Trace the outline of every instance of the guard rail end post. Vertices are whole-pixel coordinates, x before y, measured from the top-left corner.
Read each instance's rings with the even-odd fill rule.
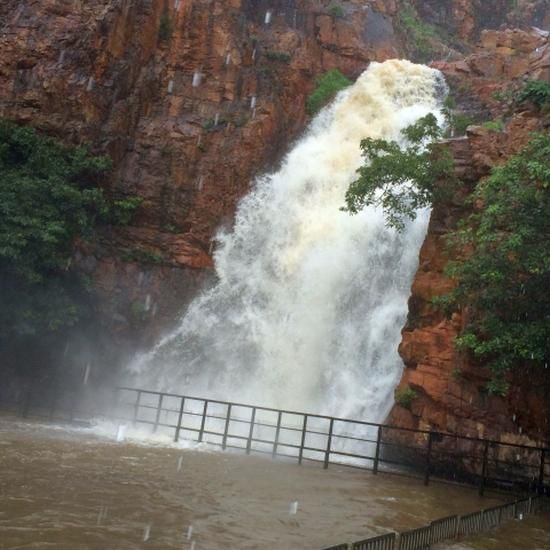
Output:
[[[378,472],[379,462],[380,450],[381,442],[382,430],[382,426],[379,425],[378,428],[376,445],[374,462],[373,463],[373,473],[375,476]]]
[[[480,497],[484,495],[487,470],[488,455],[489,441],[485,441],[484,445],[483,456],[482,470],[480,482],[479,493]]]

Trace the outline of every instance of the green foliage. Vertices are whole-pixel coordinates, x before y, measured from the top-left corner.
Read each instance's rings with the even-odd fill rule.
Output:
[[[467,258],[450,264],[448,272],[457,282],[456,290],[439,301],[448,311],[465,308],[467,325],[456,342],[458,349],[470,351],[481,365],[488,366],[493,376],[488,388],[492,393],[503,394],[507,391],[506,373],[511,369],[527,366],[543,368],[550,360],[550,249],[550,163],[550,133],[535,136],[524,150],[502,166],[494,169],[489,179],[479,185],[473,196],[473,203],[482,207],[474,212],[452,236],[452,244],[458,251],[473,250]]]
[[[151,252],[141,248],[135,247],[130,249],[129,249],[121,256],[121,260],[127,262],[135,262],[141,264],[162,264],[166,262],[165,258],[162,255]]]
[[[20,127],[5,120],[0,121],[0,339],[57,330],[75,324],[78,318],[78,308],[73,298],[80,287],[77,279],[68,270],[74,239],[90,236],[96,224],[111,217],[111,206],[105,199],[99,184],[102,177],[110,170],[111,162],[108,157],[92,157],[85,148],[66,148],[51,138],[39,136],[34,130]],[[117,204],[117,212],[125,211],[127,204]]]
[[[344,17],[344,10],[341,5],[337,4],[333,5],[329,7],[329,12],[332,17],[336,18],[340,18]]]
[[[324,107],[327,103],[331,101],[338,92],[344,89],[353,83],[337,69],[331,69],[318,78],[316,82],[316,88],[308,97],[306,101],[306,110],[309,115],[314,115]]]
[[[418,396],[417,392],[409,386],[398,389],[395,394],[395,400],[398,405],[402,407],[410,410],[413,402]]]
[[[490,96],[496,101],[506,103],[512,100],[514,96],[514,93],[510,90],[500,90],[493,92],[494,93]]]
[[[268,60],[273,61],[288,63],[291,61],[291,55],[287,52],[275,50],[266,50],[263,54]]]
[[[469,116],[459,112],[453,114],[451,123],[454,132],[453,133],[455,137],[464,136],[468,127],[469,126],[475,123],[474,119]]]
[[[206,131],[219,129],[226,125],[227,123],[226,119],[222,118],[219,118],[217,122],[215,118],[210,118],[203,121],[202,125],[203,129],[208,130]]]
[[[498,132],[502,132],[504,129],[504,122],[500,119],[496,119],[496,120],[484,122],[482,126],[487,129],[493,131]]]
[[[530,101],[540,108],[541,108],[550,103],[550,83],[542,80],[530,80],[525,83],[523,88],[517,93],[516,98],[517,104],[526,101]]]
[[[407,38],[407,41],[413,49],[418,61],[425,62],[429,61],[440,49],[442,39],[441,35],[436,28],[422,21],[419,17],[415,9],[409,2],[406,1],[401,4],[398,15],[398,25]]]
[[[167,41],[170,39],[172,30],[171,27],[171,23],[170,18],[168,12],[164,12],[160,17],[160,21],[158,33],[158,37],[160,41]]]
[[[243,113],[239,113],[234,119],[233,122],[235,126],[239,128],[244,126],[248,123],[249,119],[247,115]]]
[[[467,127],[474,123],[474,119],[456,110],[457,108],[456,101],[452,95],[450,95],[446,98],[442,111],[446,120],[447,128],[444,134],[445,137],[456,137],[465,135]]]
[[[113,200],[111,204],[107,206],[109,214],[106,221],[115,225],[128,225],[132,220],[136,211],[142,203],[142,199],[139,197],[130,197],[123,199]]]
[[[446,191],[436,183],[442,179],[452,180],[453,170],[452,160],[447,150],[433,142],[440,138],[442,133],[433,114],[429,114],[402,131],[406,144],[403,149],[398,142],[367,138],[360,143],[365,162],[358,170],[359,178],[351,184],[346,194],[346,210],[353,214],[370,205],[382,207],[388,226],[403,230],[405,218],[414,219],[419,208],[431,205],[433,201],[441,198]]]

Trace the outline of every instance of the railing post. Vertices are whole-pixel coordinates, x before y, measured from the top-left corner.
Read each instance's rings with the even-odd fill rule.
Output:
[[[227,445],[227,440],[230,421],[230,418],[232,406],[230,402],[227,408],[227,415],[224,430],[224,432],[222,444],[222,449],[225,450]]]
[[[164,396],[164,394],[160,394],[159,397],[156,415],[155,422],[153,429],[154,434],[157,430],[160,419],[160,416],[162,408],[162,404]]]
[[[327,469],[329,464],[330,456],[331,444],[334,421],[334,417],[330,419],[329,430],[328,434],[327,447],[325,453],[324,465],[324,469]]]
[[[484,495],[485,485],[487,470],[488,455],[489,441],[485,441],[483,453],[483,458],[481,478],[480,480],[479,495],[482,496]]]
[[[429,433],[428,440],[426,460],[425,471],[424,484],[426,487],[429,483],[431,464],[431,455],[433,440],[433,433],[431,430]]]
[[[111,415],[114,419],[118,417],[118,412],[120,400],[121,389],[118,387],[114,389],[114,395],[112,408]]]
[[[138,415],[141,397],[141,390],[138,390],[137,395],[136,401],[134,406],[134,410],[133,425],[136,426],[137,422]]]
[[[52,389],[52,396],[50,401],[50,405],[49,416],[48,415],[49,420],[53,420],[55,409],[57,402],[57,394],[54,383],[51,387]]]
[[[182,396],[181,399],[180,407],[179,411],[178,420],[175,433],[174,441],[177,442],[179,439],[179,435],[180,433],[182,420],[184,411],[185,397]]]
[[[252,410],[250,424],[249,434],[247,442],[246,451],[247,454],[250,454],[253,436],[254,425],[255,421],[256,411],[256,407],[253,407]]]
[[[544,448],[542,449],[541,450],[541,459],[539,472],[538,487],[538,493],[541,494],[543,493],[544,484],[545,470],[545,463],[546,453]]]
[[[26,395],[25,401],[23,406],[22,413],[21,413],[23,418],[27,418],[31,407],[33,388],[34,390],[34,378],[30,383],[28,387],[28,391]]]
[[[198,441],[201,442],[203,441],[203,436],[204,432],[207,413],[208,404],[208,400],[205,400],[204,403],[203,411],[200,430],[199,433],[199,437]]]
[[[76,406],[80,393],[78,390],[75,390],[72,397],[71,402],[69,414],[69,420],[71,423],[74,419],[75,412],[76,408]]]
[[[303,454],[305,443],[306,436],[307,432],[307,426],[308,416],[306,413],[303,418],[303,423],[301,441],[299,452],[298,463],[302,465]]]
[[[278,439],[279,439],[280,431],[282,416],[282,411],[279,411],[278,413],[276,429],[272,453],[272,458],[275,458],[277,453]]]
[[[373,473],[375,476],[378,472],[379,460],[381,441],[382,431],[382,427],[380,424],[378,427],[377,439],[376,443],[375,456],[373,464]]]

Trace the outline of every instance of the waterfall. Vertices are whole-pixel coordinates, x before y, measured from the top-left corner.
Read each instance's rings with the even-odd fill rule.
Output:
[[[359,144],[363,137],[400,139],[400,130],[432,111],[441,119],[440,106],[447,87],[439,71],[405,61],[392,60],[384,63],[372,63],[359,79],[314,119],[308,131],[286,156],[277,172],[259,177],[238,208],[233,229],[218,232],[214,257],[217,281],[192,302],[175,330],[148,352],[134,359],[127,375],[135,385],[182,393],[378,421],[382,420],[393,403],[393,391],[403,368],[397,350],[406,315],[411,282],[418,263],[418,252],[425,235],[429,212],[424,211],[400,233],[386,227],[381,211],[371,207],[354,216],[340,210],[347,189],[362,161]]]

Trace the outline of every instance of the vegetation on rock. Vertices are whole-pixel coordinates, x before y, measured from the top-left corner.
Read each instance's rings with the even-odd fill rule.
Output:
[[[402,388],[398,389],[395,393],[395,400],[397,404],[404,408],[409,409],[411,408],[413,402],[418,396],[417,392],[409,386]]]
[[[265,50],[264,55],[267,59],[271,61],[275,61],[285,63],[289,63],[291,60],[291,56],[288,52],[276,50]]]
[[[549,104],[550,104],[550,83],[542,80],[531,80],[526,82],[524,86],[517,94],[515,99],[519,103],[526,101],[530,101],[538,107],[541,108]]]
[[[461,309],[465,314],[465,328],[456,341],[457,348],[472,353],[479,365],[490,368],[489,392],[504,395],[507,391],[506,373],[512,369],[527,366],[547,367],[550,357],[550,260],[550,164],[550,133],[534,136],[528,146],[502,166],[494,169],[488,179],[479,183],[471,198],[475,210],[449,238],[455,250],[455,256],[469,252],[464,257],[449,264],[448,273],[457,282],[454,292],[434,300],[450,313]],[[351,184],[346,196],[347,210],[354,214],[369,204],[382,207],[389,226],[402,230],[405,218],[414,218],[416,209],[430,204],[444,197],[445,189],[452,192],[452,162],[434,141],[442,135],[432,114],[403,131],[407,144],[403,149],[395,142],[367,139],[361,143],[366,162],[359,170],[359,179]]]
[[[168,13],[164,12],[161,16],[160,21],[158,35],[159,40],[164,42],[169,40],[171,36],[172,31],[170,18]]]
[[[318,78],[316,82],[316,88],[308,97],[306,103],[306,110],[309,115],[314,115],[323,107],[332,100],[337,93],[353,83],[337,69],[331,69]]]
[[[423,21],[418,15],[415,9],[409,1],[404,1],[400,6],[397,20],[397,24],[404,35],[414,57],[420,62],[429,62],[436,54],[440,54],[444,46],[442,31],[431,25]]]
[[[402,131],[405,142],[404,148],[398,142],[367,138],[360,143],[365,162],[358,170],[359,178],[351,184],[346,194],[346,210],[353,214],[370,205],[382,207],[388,226],[403,230],[406,219],[414,219],[419,208],[429,206],[447,190],[437,183],[444,178],[452,182],[453,163],[448,151],[434,143],[443,135],[434,115],[429,114]]]
[[[46,335],[76,324],[81,314],[79,303],[87,282],[70,270],[74,240],[90,238],[99,223],[127,223],[140,201],[134,198],[118,201],[108,201],[99,185],[112,166],[110,158],[103,156],[93,156],[83,147],[68,148],[51,138],[41,136],[31,129],[20,127],[8,121],[0,120],[0,347],[18,338],[40,337],[44,339]]]
[[[513,157],[504,165],[495,169],[486,181],[480,183],[472,197],[473,204],[483,205],[464,221],[459,230],[452,235],[453,245],[459,249],[474,251],[467,258],[451,263],[447,272],[457,281],[456,289],[442,300],[450,310],[463,309],[466,313],[466,328],[457,340],[458,349],[470,350],[482,365],[490,367],[492,374],[489,391],[503,395],[507,390],[506,374],[510,369],[527,365],[544,368],[550,359],[550,251],[548,245],[550,239],[550,134],[536,135],[521,153]]]

